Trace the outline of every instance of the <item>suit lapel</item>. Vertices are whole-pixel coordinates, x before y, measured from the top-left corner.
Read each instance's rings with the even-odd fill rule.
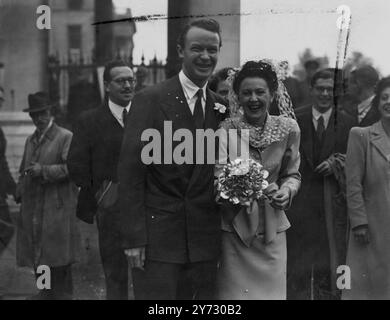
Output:
[[[390,144],[389,139],[382,126],[381,122],[376,122],[372,127],[370,131],[370,139],[372,143],[379,151],[382,156],[388,161],[390,160]]]
[[[210,91],[211,90],[207,89],[206,94],[206,98],[205,117],[205,129],[209,129],[210,128],[216,130],[217,128],[217,121],[215,112],[216,112],[214,109],[215,99],[213,95]]]
[[[102,131],[100,132],[106,133],[108,127],[110,130],[114,129],[123,131],[124,129],[123,128],[116,119],[111,112],[109,108],[108,103],[104,103],[101,107],[101,116],[98,118],[99,120],[97,124],[101,129]]]
[[[377,108],[376,108],[371,105],[370,109],[360,123],[360,127],[361,125],[362,127],[371,125],[374,123],[379,120],[380,116],[378,111]]]
[[[309,111],[302,115],[302,124],[301,128],[302,132],[301,136],[302,138],[301,145],[302,143],[302,148],[306,157],[307,161],[312,168],[313,166],[313,133],[312,126],[313,128],[312,121],[312,110],[310,107]]]
[[[172,121],[173,130],[180,128],[186,128],[190,130],[194,133],[195,131],[195,126],[193,120],[192,114],[189,107],[186,99],[181,85],[178,76],[177,76],[172,79],[172,84],[162,99],[160,104],[162,110],[166,117],[168,121]]]
[[[173,135],[176,130],[181,129],[187,129],[191,131],[191,136],[194,137],[195,135],[195,126],[192,114],[189,107],[182,87],[178,76],[171,78],[170,83],[167,83],[166,92],[164,92],[159,103],[161,110],[165,117],[164,121],[171,121],[172,125]],[[193,172],[189,165],[177,165],[178,170],[181,171],[182,176],[190,178]],[[172,142],[173,150],[181,142]],[[190,176],[189,174],[189,169],[190,170]]]

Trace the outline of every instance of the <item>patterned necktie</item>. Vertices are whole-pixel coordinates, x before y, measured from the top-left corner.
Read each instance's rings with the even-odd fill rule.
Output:
[[[122,117],[123,126],[125,127],[126,126],[127,114],[128,113],[126,108],[123,108]]]
[[[320,143],[322,143],[323,137],[325,131],[324,120],[323,116],[320,116],[317,122],[317,136]]]
[[[197,100],[195,104],[193,116],[195,124],[195,127],[198,129],[203,129],[204,127],[204,117],[202,103],[203,94],[203,90],[201,89],[199,89],[197,93]]]

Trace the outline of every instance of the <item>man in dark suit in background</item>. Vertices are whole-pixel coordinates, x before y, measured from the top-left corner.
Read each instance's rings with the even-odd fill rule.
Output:
[[[311,84],[311,93],[314,104],[296,110],[297,121],[301,130],[301,144],[300,149],[301,159],[300,172],[302,176],[301,190],[296,197],[289,212],[289,217],[292,227],[287,231],[288,258],[287,262],[288,266],[288,299],[328,299],[339,298],[335,279],[337,266],[345,263],[346,241],[346,224],[347,220],[345,192],[344,162],[349,132],[354,123],[353,119],[336,109],[334,105],[334,81],[335,77],[333,69],[324,69],[314,74]]]
[[[133,72],[129,66],[121,61],[114,61],[106,64],[103,76],[107,98],[103,106],[87,111],[80,116],[74,127],[74,134],[67,161],[70,176],[81,189],[80,191],[77,216],[82,220],[89,223],[93,223],[93,217],[97,211],[96,219],[99,233],[99,247],[106,280],[107,299],[128,299],[128,273],[127,260],[121,247],[119,235],[119,207],[117,203],[117,167],[124,130],[124,126],[134,93],[135,81]]]
[[[372,66],[363,66],[352,71],[349,76],[347,96],[351,99],[345,103],[344,102],[343,110],[355,119],[356,125],[360,127],[366,127],[378,122],[380,117],[378,109],[372,106],[373,99],[375,94],[375,87],[379,79],[378,73]]]
[[[9,169],[6,157],[6,140],[3,132],[0,126],[0,255],[6,247],[13,236],[14,230],[9,212],[8,206],[6,201],[7,195],[15,195],[16,185],[10,172]],[[4,91],[2,87],[0,87],[0,110],[4,101]]]
[[[173,151],[164,152],[172,159],[172,163],[153,163],[145,165],[141,156],[142,149],[145,144],[141,140],[142,133],[148,129],[157,129],[162,138],[161,147],[173,142],[164,139],[164,121],[170,121],[174,132],[179,129],[188,129],[194,138],[196,129],[217,129],[219,122],[226,116],[215,109],[215,103],[226,104],[223,99],[207,88],[207,82],[217,63],[221,45],[220,27],[216,21],[211,19],[200,19],[193,22],[185,28],[178,40],[178,54],[183,59],[182,70],[177,76],[155,86],[145,89],[135,96],[125,132],[119,167],[121,214],[120,223],[122,227],[123,246],[133,268],[133,279],[136,299],[209,299],[213,297],[218,255],[220,251],[220,217],[216,210],[214,190],[214,164],[175,163]],[[180,142],[175,140],[172,146],[172,151]],[[183,287],[181,279],[187,279]],[[194,159],[200,150],[195,150]]]

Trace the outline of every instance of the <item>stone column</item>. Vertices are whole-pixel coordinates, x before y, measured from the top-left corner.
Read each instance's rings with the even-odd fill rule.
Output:
[[[192,19],[196,19],[199,16],[206,16],[215,19],[220,23],[222,31],[222,47],[217,69],[230,66],[235,67],[239,66],[240,62],[240,0],[208,1],[210,0],[168,0],[168,46],[167,69],[167,78],[177,74],[180,69],[181,62],[177,54],[176,47],[176,40],[184,26]]]
[[[103,24],[101,25],[96,25],[95,38],[95,52],[96,62],[100,65],[102,65],[113,58],[113,24]],[[112,0],[95,0],[95,22],[113,20],[113,5]]]

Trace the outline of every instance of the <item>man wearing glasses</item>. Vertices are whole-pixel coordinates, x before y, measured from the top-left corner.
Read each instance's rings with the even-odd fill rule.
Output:
[[[296,110],[297,120],[301,130],[301,140],[300,151],[301,157],[300,172],[302,176],[302,182],[301,189],[294,201],[289,212],[289,218],[292,226],[287,235],[287,266],[288,299],[337,299],[341,296],[336,286],[337,266],[345,264],[347,220],[345,193],[344,163],[349,131],[354,124],[354,120],[337,109],[337,89],[336,84],[341,83],[341,79],[335,77],[335,69],[326,69],[315,72],[311,81],[311,94],[313,103]]]
[[[77,216],[82,220],[92,224],[95,213],[99,236],[99,246],[106,282],[106,299],[123,300],[128,299],[128,275],[127,260],[122,248],[118,232],[118,220],[119,208],[117,204],[117,166],[127,114],[129,112],[136,82],[133,71],[124,61],[113,61],[106,64],[103,76],[106,95],[103,105],[83,113],[76,122],[74,129],[74,134],[67,161],[70,176],[80,188]]]

